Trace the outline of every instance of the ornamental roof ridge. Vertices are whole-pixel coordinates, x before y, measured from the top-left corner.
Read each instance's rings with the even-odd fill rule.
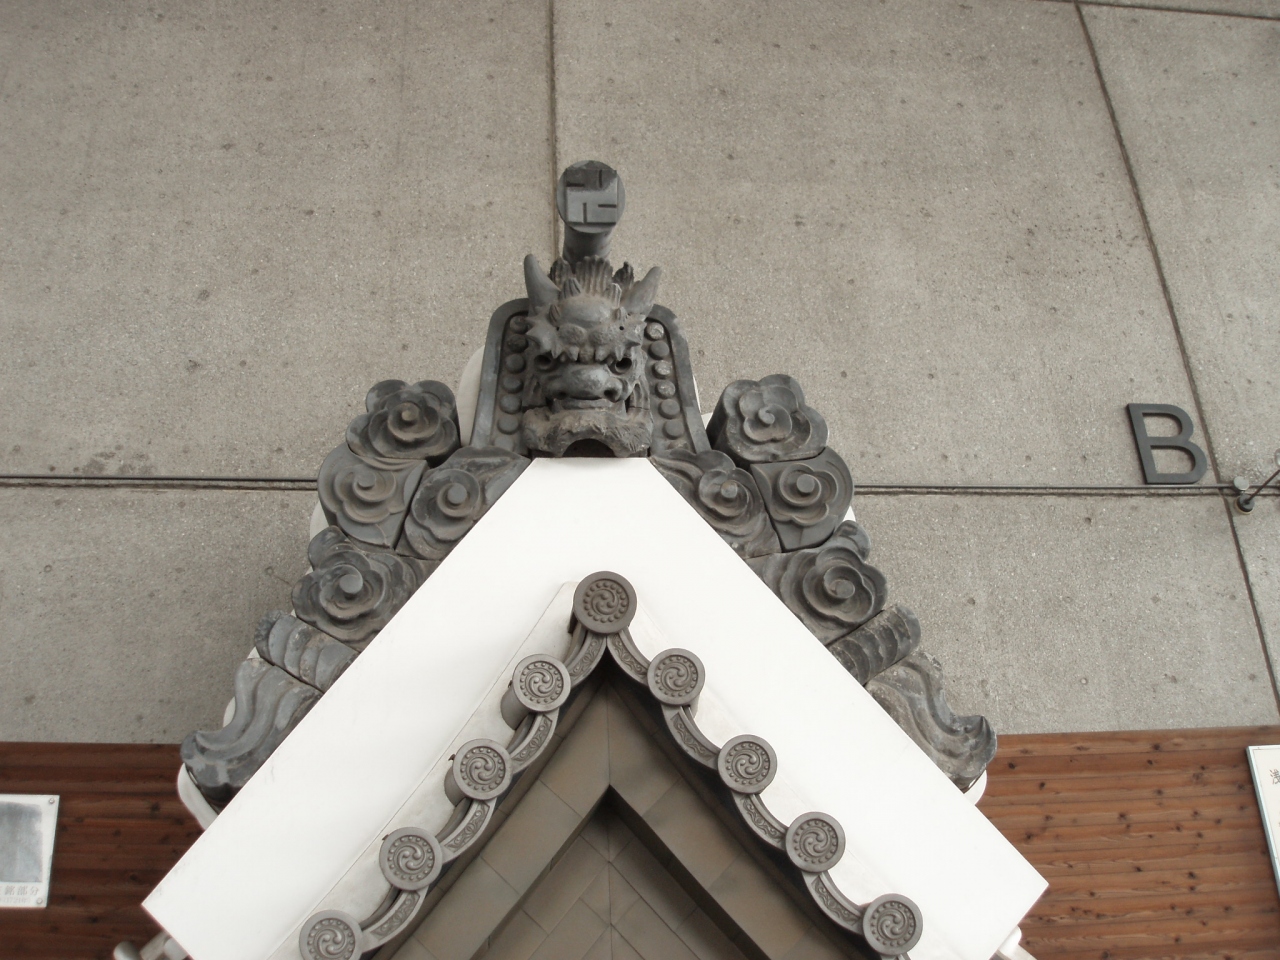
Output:
[[[445,789],[446,770],[473,740],[497,742],[514,766],[530,732],[516,737],[501,708],[516,666],[534,654],[550,654],[573,676],[606,655],[648,675],[664,650],[685,650],[667,677],[667,729],[708,766],[738,736],[769,744],[779,759],[779,773],[762,795],[769,820],[745,791],[736,801],[750,824],[791,827],[800,815],[821,810],[844,830],[846,851],[811,888],[830,916],[835,889],[858,908],[890,892],[917,903],[925,931],[911,956],[987,960],[1043,890],[1044,882],[721,538],[647,460],[539,459],[530,464],[299,724],[146,902],[147,910],[199,960],[262,960],[300,956],[300,927],[320,910],[338,909],[355,918],[372,918],[389,886],[377,860],[383,839],[408,826],[427,826],[440,844],[463,843],[482,827],[472,797],[455,806],[449,793],[466,797],[467,770],[456,768],[453,789]],[[566,629],[573,592],[559,586],[601,568],[622,571],[644,603],[628,628],[634,648],[579,625],[582,643],[576,653]],[[678,682],[692,666],[703,679],[693,724]],[[503,755],[492,747],[471,771],[485,770]],[[559,592],[559,613],[545,617],[549,597]],[[521,708],[508,697],[508,719]]]
[[[498,806],[516,778],[551,746],[561,709],[608,655],[627,677],[642,685],[658,704],[675,744],[693,761],[715,771],[748,826],[762,842],[783,852],[802,877],[819,908],[841,928],[861,936],[883,957],[902,957],[919,942],[925,924],[918,905],[902,894],[885,892],[868,904],[857,904],[842,894],[828,871],[844,856],[845,832],[837,819],[816,810],[803,813],[788,825],[774,816],[761,796],[777,774],[780,759],[765,739],[747,734],[736,735],[719,747],[700,730],[695,718],[698,700],[706,680],[706,668],[695,652],[668,647],[650,659],[639,650],[628,629],[639,608],[635,588],[620,574],[602,570],[573,585],[570,643],[565,661],[545,652],[526,656],[516,664],[498,707],[512,734],[505,742],[482,737],[465,741],[452,756],[443,776],[443,789],[456,811],[438,832],[415,824],[393,825],[378,847],[377,864],[389,889],[381,898],[381,908],[362,921],[350,912],[330,906],[312,913],[300,930],[297,944],[305,960],[329,960],[366,954],[408,930],[427,904],[427,891],[445,868],[482,840]],[[540,622],[564,616],[554,602]]]
[[[507,684],[526,629],[558,586],[605,567],[624,570],[662,614],[655,619],[686,639],[664,677],[704,672],[700,659],[714,655],[715,699],[737,704],[711,730],[679,701],[662,701],[668,730],[698,762],[715,768],[723,748],[787,746],[808,804],[779,813],[750,791],[734,790],[735,803],[757,836],[783,846],[801,814],[826,824],[800,845],[809,850],[847,829],[861,869],[834,862],[804,875],[816,903],[839,924],[862,930],[862,906],[893,889],[916,900],[930,918],[920,955],[986,960],[1009,932],[962,919],[956,904],[1016,922],[1044,883],[954,790],[979,784],[996,739],[984,717],[955,717],[945,702],[939,664],[920,650],[920,623],[908,608],[887,603],[887,581],[868,561],[871,540],[852,515],[853,479],[796,379],[783,374],[730,383],[704,422],[686,341],[674,313],[655,302],[659,269],[637,282],[629,265],[613,272],[607,254],[626,199],[618,172],[592,160],[566,169],[556,189],[565,247],[547,275],[531,255],[524,263],[527,297],[500,306],[456,393],[437,381],[382,380],[320,469],[308,571],[293,589],[293,610],[269,613],[259,625],[254,652],[241,664],[223,728],[194,733],[183,742],[179,793],[209,831],[147,900],[214,960],[299,956],[298,924],[326,908],[361,918],[353,943],[408,923],[428,855],[439,864],[484,833],[486,813],[466,791],[484,768],[519,774],[524,754],[542,749],[555,731],[549,716],[517,698],[491,716],[473,713],[493,683]],[[575,684],[607,653],[662,700],[649,674],[663,650],[637,648],[618,632],[585,630],[577,652],[527,651],[556,656]],[[995,912],[956,891],[985,889],[955,863],[922,876],[922,845],[955,845],[943,822],[984,850]],[[392,832],[433,824],[433,840],[399,838],[409,884],[384,903],[361,900],[387,879],[371,836],[419,799]],[[866,823],[916,810],[915,846],[901,869]],[[429,773],[450,754],[435,752],[479,715],[477,765]],[[317,799],[336,792],[348,795],[357,820],[345,824]],[[813,746],[806,727],[826,723],[826,752],[846,756],[842,770]],[[504,720],[524,708],[545,719],[514,735]],[[322,754],[353,780],[334,782],[312,766]],[[178,891],[197,891],[210,916],[195,915]],[[317,937],[329,942],[341,917],[324,917]],[[262,888],[263,877],[287,877],[288,893]],[[874,769],[875,792],[849,776]],[[305,829],[325,838],[324,847],[306,850]]]

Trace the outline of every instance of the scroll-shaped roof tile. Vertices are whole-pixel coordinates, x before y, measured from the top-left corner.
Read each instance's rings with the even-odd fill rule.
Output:
[[[491,447],[479,448],[467,447],[456,452],[444,464],[426,472],[411,505],[397,551],[429,560],[442,560],[511,485],[530,462],[526,459],[501,448]]]
[[[855,522],[847,521],[840,524],[834,535],[822,546],[756,559],[749,563],[791,610],[824,644],[829,644],[849,634],[880,612],[887,596],[887,583],[882,573],[865,562],[862,547],[861,529]]]
[[[723,392],[707,428],[713,447],[729,454],[741,465],[803,459],[815,456],[826,446],[828,434],[826,422],[817,411],[806,405],[802,389],[794,377],[775,373],[758,381],[738,380],[730,383]]]
[[[313,569],[298,582],[293,591],[293,605],[298,617],[340,640],[355,642],[368,639],[385,626],[425,578],[425,570],[411,560],[393,553],[364,547],[347,539],[339,528],[329,527],[317,534],[308,547],[308,557]]]
[[[317,481],[318,494],[327,519],[355,539],[378,546],[393,547],[399,538],[410,499],[416,490],[426,464],[419,460],[399,460],[358,456],[344,442],[334,449],[322,464]]]
[[[446,459],[459,445],[456,405],[452,391],[443,383],[427,380],[412,384],[399,380],[386,380],[373,385],[366,397],[367,412],[352,420],[347,432],[347,441],[352,451],[361,456],[400,459],[423,459],[434,465]]]
[[[847,513],[853,494],[852,477],[844,461],[831,448],[825,448],[819,455],[808,460],[753,464],[751,468],[784,550],[792,550],[820,545],[829,537]]]
[[[651,457],[652,462],[662,474],[739,555],[748,558],[780,552],[781,545],[767,515],[759,488],[749,472],[737,466],[727,454],[715,450],[697,454],[688,451],[674,450],[669,457]]]

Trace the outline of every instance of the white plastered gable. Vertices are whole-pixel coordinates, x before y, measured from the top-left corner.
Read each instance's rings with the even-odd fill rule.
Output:
[[[708,673],[697,716],[701,731],[718,744],[744,733],[764,738],[778,753],[779,773],[762,798],[784,823],[813,809],[832,815],[845,827],[847,851],[830,873],[846,896],[863,904],[889,891],[904,894],[920,905],[925,933],[910,955],[917,960],[989,960],[1046,887],[1046,883],[646,460],[535,460],[288,738],[145,902],[146,909],[197,960],[298,958],[297,932],[314,911],[333,908],[362,917],[386,892],[375,862],[379,844],[388,831],[408,824],[438,830],[452,812],[441,785],[448,758],[465,739],[509,736],[496,705],[517,661],[532,651],[564,656],[568,640],[562,627],[530,632],[537,622],[567,624],[568,617],[543,618],[565,585],[599,570],[616,570],[635,585],[645,617],[632,626],[634,642],[649,658],[669,647],[685,647],[700,656]]]

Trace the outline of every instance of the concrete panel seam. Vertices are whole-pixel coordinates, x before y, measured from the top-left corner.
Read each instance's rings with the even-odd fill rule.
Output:
[[[1092,6],[1125,10],[1138,10],[1154,12],[1238,18],[1236,19],[1280,20],[1280,16],[1232,11],[1178,7],[1158,4],[1120,3],[1103,0],[1035,0],[1035,2],[1068,3],[1075,5]]]
[[[1239,491],[1233,485],[1212,483],[1183,486],[1109,486],[985,485],[886,484],[869,483],[858,485],[858,496],[893,495],[941,495],[950,496],[963,495],[1016,497],[1021,496],[1104,497],[1124,496],[1131,497],[1180,497],[1214,495],[1236,497]],[[1263,492],[1262,496],[1272,496],[1276,494]]]
[[[551,250],[559,249],[559,238],[560,220],[555,201],[556,189],[561,170],[559,155],[556,68],[556,19],[555,0],[547,0],[548,36],[548,49],[549,145],[551,164],[551,230],[550,234]]]
[[[1224,504],[1232,537],[1250,605],[1259,642],[1267,668],[1278,711],[1280,708],[1280,686],[1277,682],[1276,670],[1266,640],[1265,630],[1251,578],[1236,524],[1237,518],[1231,502],[1227,500]]]
[[[316,489],[317,478],[288,477],[114,476],[91,476],[0,474],[0,488],[161,489],[195,489],[261,491],[311,491]],[[1232,484],[1214,482],[1182,487],[1177,486],[964,484],[863,483],[856,485],[861,495],[887,494],[998,495],[1123,496],[1201,496],[1218,493],[1236,496],[1239,492]],[[1269,488],[1258,494],[1263,497],[1280,496],[1280,491]]]
[[[11,474],[0,476],[0,488],[48,488],[52,487],[104,489],[206,489],[292,491],[316,490],[316,478],[292,478],[168,476],[99,476],[35,475]]]
[[[1203,434],[1203,443],[1215,480],[1221,484],[1222,479],[1209,425],[1205,417],[1204,407],[1192,368],[1185,341],[1160,253],[1155,240],[1129,152],[1125,142],[1112,98],[1106,83],[1098,54],[1081,5],[1077,1],[1075,10],[1096,74],[1100,90],[1110,118],[1118,147],[1153,263],[1179,350],[1185,374],[1194,402],[1196,415]]]

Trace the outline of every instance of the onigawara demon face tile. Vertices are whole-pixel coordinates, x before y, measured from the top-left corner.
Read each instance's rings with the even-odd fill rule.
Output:
[[[648,388],[642,373],[645,320],[653,305],[660,272],[656,267],[637,283],[629,264],[614,272],[607,260],[589,257],[573,265],[559,258],[548,275],[543,273],[536,259],[531,256],[524,263],[530,303],[527,336],[534,349],[522,403],[521,438],[530,450],[560,457],[576,445],[574,452],[596,451],[621,458],[647,453],[652,429]]]

